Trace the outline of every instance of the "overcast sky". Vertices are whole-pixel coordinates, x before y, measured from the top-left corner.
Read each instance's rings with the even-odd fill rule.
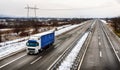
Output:
[[[23,9],[27,6],[27,4],[32,7],[34,7],[34,5],[38,5],[36,6],[40,9],[38,10],[37,11],[37,16],[40,17],[107,17],[120,16],[120,1],[118,0],[1,0],[0,3],[0,15],[18,16],[23,17],[21,16],[26,16],[27,14],[27,10]],[[34,11],[32,10],[30,10],[30,16],[34,16]]]

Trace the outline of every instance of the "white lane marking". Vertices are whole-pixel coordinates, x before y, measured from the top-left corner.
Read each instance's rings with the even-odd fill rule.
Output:
[[[56,48],[60,46],[60,44],[58,44],[53,48]]]
[[[41,56],[38,58],[29,64],[33,64],[42,58],[42,56]]]
[[[99,42],[99,46],[101,46],[101,42]]]
[[[100,51],[100,57],[102,57],[102,51]]]
[[[1,68],[2,68],[8,65],[21,58],[27,55],[28,54],[25,54],[21,56],[5,64],[1,66],[0,67]]]

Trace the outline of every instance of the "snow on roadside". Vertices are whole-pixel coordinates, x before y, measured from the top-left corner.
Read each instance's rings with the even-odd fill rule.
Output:
[[[81,48],[87,38],[87,37],[89,33],[90,32],[86,32],[83,36],[78,42],[72,50],[65,59],[64,61],[63,59],[63,61],[59,67],[58,70],[70,70],[70,69],[72,66]]]
[[[70,25],[65,25],[63,26],[57,27],[58,30],[65,28],[69,26],[72,26]]]
[[[108,24],[105,20],[101,20],[103,23]]]
[[[0,29],[0,31],[6,31],[11,30],[13,29]]]
[[[55,36],[57,36],[61,34],[70,30],[80,25],[74,25],[72,26],[71,26],[61,29],[60,30],[55,32]]]
[[[6,56],[8,56],[8,55],[17,51],[19,51],[26,48],[24,47],[25,45],[25,41],[22,42],[18,43],[17,43],[10,45],[8,45],[4,47],[0,47],[0,59]]]
[[[17,52],[26,48],[26,44],[25,44],[27,39],[29,38],[27,37],[19,39],[17,39],[15,40],[2,43],[0,43],[1,46],[2,44],[2,47],[0,47],[0,59],[3,57],[10,55],[12,53]],[[67,31],[77,27],[84,24],[83,22],[82,24],[74,25],[61,29],[57,31],[55,31],[55,36],[57,36]],[[41,33],[37,34],[34,35],[40,35]],[[33,34],[32,36],[34,36]],[[51,31],[51,30],[50,29],[50,31]]]
[[[28,37],[24,37],[24,38],[17,39],[10,41],[0,43],[1,46],[3,46],[16,43],[19,42],[24,41],[28,39]]]
[[[59,30],[55,32],[55,36],[58,36],[59,35],[72,29],[82,25],[86,23],[80,23],[82,24],[74,25],[70,26]]]

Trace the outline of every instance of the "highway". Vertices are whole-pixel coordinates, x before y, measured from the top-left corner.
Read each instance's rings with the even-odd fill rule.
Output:
[[[57,37],[56,38],[56,42],[55,40],[54,46],[53,46],[50,48],[44,51],[37,55],[27,55],[26,51],[25,50],[21,52],[9,57],[2,60],[0,60],[0,70],[45,70],[59,57],[66,49],[67,48],[71,45],[71,43],[75,41],[78,37],[79,36],[83,34],[87,29],[94,21],[92,19],[91,21],[87,21],[86,24],[79,27],[68,32],[61,35]]]
[[[93,20],[91,20],[84,22],[87,23],[83,25],[69,31],[56,37],[54,45],[40,53],[36,55],[27,55],[26,50],[24,50],[18,53],[4,59],[0,60],[0,70],[47,70],[50,66],[54,64],[54,63],[58,58],[58,57],[62,55],[66,50],[67,49],[71,47],[75,47],[73,46],[77,41],[75,40],[78,40],[86,31],[90,31],[90,33],[87,40],[86,39],[84,46],[83,44],[82,48],[79,53],[80,53],[78,57],[81,57],[78,59],[80,60],[76,62],[80,64],[77,66],[75,66],[79,68],[76,70],[120,70],[120,63],[119,59],[120,55],[120,41],[116,35],[108,28],[108,26],[99,20],[97,19]],[[90,28],[93,23],[95,23],[94,27],[91,30]],[[75,70],[77,69],[73,69],[71,70]]]
[[[83,60],[82,64],[80,68],[80,70],[120,70],[120,65],[118,60],[112,48],[112,47],[107,39],[103,30],[103,26],[102,28],[103,24],[105,26],[103,22],[102,24],[102,22],[98,20],[97,22],[96,20],[95,30],[94,30],[92,38],[87,50],[87,51]],[[116,43],[117,45],[120,43]]]

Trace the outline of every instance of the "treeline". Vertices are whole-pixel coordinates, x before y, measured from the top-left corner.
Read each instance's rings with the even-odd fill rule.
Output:
[[[87,20],[89,19],[85,19],[79,18],[81,19],[77,18],[73,18],[71,19],[50,19],[46,20],[42,21],[44,20],[35,19],[31,19],[25,20],[27,19],[23,20],[25,19],[5,19],[4,21],[0,21],[0,29],[7,28],[20,28],[33,27],[38,27],[51,26],[60,26],[70,24],[77,24],[82,22],[86,20]]]
[[[113,27],[115,34],[119,36],[120,38],[120,17],[115,17],[113,18],[106,18],[106,20],[108,23],[112,23],[110,25]]]
[[[106,18],[107,22],[110,22],[112,26],[116,32],[120,33],[120,17],[116,17],[112,18]]]

